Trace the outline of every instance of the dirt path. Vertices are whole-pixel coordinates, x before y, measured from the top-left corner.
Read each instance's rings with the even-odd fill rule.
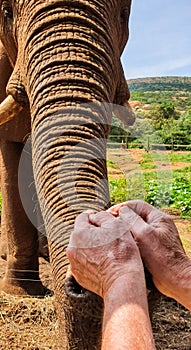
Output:
[[[119,178],[123,177],[130,176],[135,173],[157,171],[170,171],[183,168],[191,165],[191,163],[187,162],[172,162],[168,159],[168,155],[171,151],[167,152],[166,150],[164,154],[161,153],[161,160],[156,161],[153,156],[153,162],[148,164],[152,165],[153,163],[153,168],[149,169],[142,169],[141,164],[144,160],[144,155],[149,154],[143,149],[125,149],[127,150],[119,149],[114,150],[108,150],[107,154],[107,158],[113,162],[117,167],[116,169],[109,167],[108,171],[110,178]],[[185,152],[176,152],[176,154],[181,154]],[[148,153],[151,155],[153,153]]]

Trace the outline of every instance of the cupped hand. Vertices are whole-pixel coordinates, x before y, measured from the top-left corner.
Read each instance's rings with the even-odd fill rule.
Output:
[[[71,236],[69,245],[67,251],[67,255],[70,261],[71,271],[78,283],[87,289],[103,297],[107,292],[114,281],[124,275],[128,278],[128,274],[132,276],[134,272],[140,271],[143,275],[143,267],[139,251],[125,221],[119,217],[115,218],[112,214],[103,211],[96,214],[83,213],[78,216],[75,222],[74,230]]]
[[[153,277],[153,281],[157,288],[163,293],[171,297],[175,296],[175,290],[181,277],[190,265],[190,261],[186,255],[178,234],[177,228],[170,216],[162,212],[145,202],[136,200],[122,203],[111,208],[108,211],[117,217],[117,215],[125,221],[127,225],[131,225],[130,230],[139,247],[141,255],[145,265],[151,273]]]

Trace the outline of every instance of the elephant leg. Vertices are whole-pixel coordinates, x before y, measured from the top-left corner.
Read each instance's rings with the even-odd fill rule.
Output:
[[[39,278],[38,253],[38,238],[37,229],[32,224],[28,218],[23,208],[20,198],[18,186],[18,167],[23,145],[19,143],[5,141],[1,141],[1,156],[2,160],[1,169],[2,196],[3,200],[2,207],[3,227],[2,225],[3,237],[7,236],[7,245],[8,249],[7,254],[7,266],[5,276],[0,285],[0,289],[8,293],[20,295],[42,295],[46,292]]]
[[[1,212],[1,228],[0,245],[0,257],[5,260],[7,259],[7,251],[8,249],[7,244],[6,229],[6,219],[5,212],[3,209]],[[2,166],[1,151],[0,154],[0,165],[1,183],[1,192],[2,190],[3,185],[2,176]]]
[[[10,76],[12,72],[12,69],[9,61],[2,44],[0,40],[0,103],[5,99],[6,95],[6,86]],[[0,249],[0,257],[4,259],[6,259],[7,255],[7,244],[5,231],[4,227],[5,223],[3,212],[1,215],[1,230]],[[2,161],[0,157],[0,159],[0,168]],[[1,181],[2,183],[2,178]]]
[[[2,211],[1,216],[1,229],[0,246],[0,257],[5,260],[7,259],[7,240],[5,232],[5,219]]]
[[[1,227],[0,246],[0,256],[3,260],[7,260],[7,252],[8,248],[7,246],[6,227],[6,215],[4,218],[4,209],[3,212],[1,214]],[[39,230],[38,231],[38,237],[39,245],[38,249],[39,253],[39,256],[44,258],[47,261],[49,261],[49,252],[47,239],[46,234],[44,229],[43,228],[43,233],[41,229]],[[37,227],[42,227],[42,222],[40,219],[40,223],[38,218],[37,216]],[[42,220],[42,215],[41,218]]]

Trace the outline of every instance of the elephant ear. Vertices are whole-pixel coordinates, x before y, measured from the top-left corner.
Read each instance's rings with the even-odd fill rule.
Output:
[[[119,78],[115,96],[114,103],[113,114],[117,117],[123,122],[125,126],[129,126],[134,124],[135,119],[135,115],[131,107],[129,102],[130,94],[126,79],[125,78],[123,68],[120,60],[119,65]],[[122,106],[126,108],[121,108],[118,106]]]

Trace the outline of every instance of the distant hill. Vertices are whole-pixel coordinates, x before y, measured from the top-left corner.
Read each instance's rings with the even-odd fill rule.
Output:
[[[130,91],[186,91],[191,92],[191,77],[155,77],[153,78],[144,78],[132,79],[127,81],[129,86]]]

